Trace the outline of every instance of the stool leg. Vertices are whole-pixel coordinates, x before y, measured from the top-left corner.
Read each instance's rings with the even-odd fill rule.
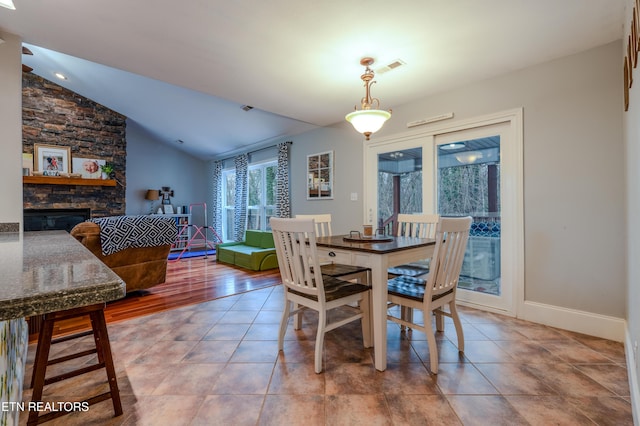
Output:
[[[45,328],[44,320],[41,322],[38,334],[38,340],[36,348],[36,352],[34,360],[34,364],[30,386],[32,388],[34,387],[36,375],[36,367],[42,364],[38,361],[42,358],[42,352],[45,346],[50,350],[50,345],[52,334],[53,324],[51,324],[51,332],[48,337],[45,337],[46,333],[44,329]],[[47,355],[44,357],[46,366],[46,360],[48,360],[48,352]]]
[[[119,416],[123,414],[113,359],[110,347],[110,343],[109,339],[103,309],[90,314],[94,332],[94,337],[98,354],[98,359],[100,363],[104,363],[109,384],[111,397],[113,404],[115,416]]]
[[[39,336],[34,363],[31,385],[33,389],[31,401],[38,402],[42,401],[42,396],[45,379],[46,371],[51,344],[54,322],[50,320],[45,319],[42,324]],[[34,410],[29,412],[28,422],[28,426],[34,425],[38,424],[38,412]]]

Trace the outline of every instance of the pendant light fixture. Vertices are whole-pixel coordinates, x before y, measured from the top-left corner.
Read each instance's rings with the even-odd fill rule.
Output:
[[[361,76],[365,89],[365,96],[361,100],[361,110],[358,110],[356,105],[355,111],[346,115],[345,119],[352,124],[357,131],[365,135],[367,141],[370,139],[370,135],[381,129],[384,124],[391,116],[391,110],[387,111],[378,109],[380,104],[379,99],[371,97],[370,92],[371,85],[375,83],[374,79],[374,72],[370,67],[374,62],[373,58],[366,57],[361,59],[360,64],[366,67],[364,72]]]
[[[15,7],[12,0],[0,0],[0,7],[3,7],[11,10],[15,10]]]

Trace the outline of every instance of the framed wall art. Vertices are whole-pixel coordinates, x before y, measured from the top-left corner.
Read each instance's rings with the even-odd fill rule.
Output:
[[[326,199],[333,199],[333,191],[334,187],[333,174],[333,151],[329,151],[307,156],[307,199],[311,200]]]
[[[46,175],[57,175],[60,173],[71,173],[71,156],[70,147],[50,145],[34,144],[34,170],[43,172]]]

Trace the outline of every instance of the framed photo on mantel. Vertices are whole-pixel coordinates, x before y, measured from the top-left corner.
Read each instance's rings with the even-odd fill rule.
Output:
[[[101,169],[100,167],[106,164],[106,160],[95,159],[91,158],[72,157],[72,165],[73,173],[79,173],[82,178],[93,179],[101,179]]]
[[[333,151],[329,151],[307,156],[307,200],[333,199]]]
[[[70,147],[51,145],[34,144],[34,170],[43,172],[55,176],[59,173],[70,173],[71,169],[70,165],[71,161],[71,156]]]

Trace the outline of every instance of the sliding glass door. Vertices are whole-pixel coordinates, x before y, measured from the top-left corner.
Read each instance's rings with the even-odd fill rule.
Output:
[[[458,299],[503,310],[508,307],[511,293],[510,284],[502,280],[501,267],[502,210],[501,177],[501,147],[508,125],[496,125],[478,129],[472,129],[436,136],[435,141],[436,160],[435,167],[436,172],[435,183],[437,190],[437,212],[443,216],[471,216],[473,220],[458,287]]]
[[[435,129],[433,134],[410,135],[371,143],[365,146],[365,223],[370,223],[390,234],[394,232],[395,219],[398,213],[438,213],[443,216],[473,216],[473,222],[458,289],[458,298],[461,302],[499,312],[515,313],[516,303],[515,294],[523,289],[522,159],[521,110],[516,110],[505,114]]]

